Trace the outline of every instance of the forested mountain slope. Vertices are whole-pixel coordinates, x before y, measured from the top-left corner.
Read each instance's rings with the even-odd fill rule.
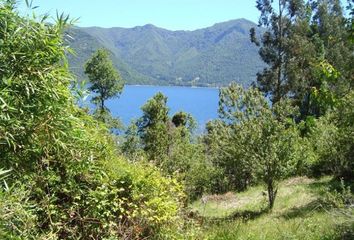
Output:
[[[150,24],[131,28],[101,28],[97,27],[81,28],[72,28],[69,32],[70,36],[69,41],[77,54],[68,58],[73,70],[80,78],[84,78],[82,65],[97,48],[104,47],[112,52],[113,61],[125,80],[129,84],[187,85],[208,86],[217,86],[226,85],[232,81],[248,86],[255,78],[257,72],[264,67],[259,57],[257,47],[249,41],[249,29],[257,26],[244,18],[216,24],[210,27],[193,31],[169,31]]]

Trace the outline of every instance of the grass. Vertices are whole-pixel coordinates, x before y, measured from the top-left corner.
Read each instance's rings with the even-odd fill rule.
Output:
[[[193,203],[190,206],[193,212],[198,212],[203,232],[199,239],[220,239],[224,240],[245,239],[299,239],[303,240],[310,239],[354,239],[354,210],[353,206],[340,210],[324,199],[332,199],[325,196],[334,196],[327,192],[333,185],[329,176],[318,180],[301,177],[287,180],[281,183],[273,211],[268,211],[266,197],[261,186],[254,187],[243,193],[228,193],[224,195],[212,195],[205,198],[207,200],[205,204],[200,200]]]

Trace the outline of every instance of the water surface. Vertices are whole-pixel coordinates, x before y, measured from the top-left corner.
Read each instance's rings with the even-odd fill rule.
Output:
[[[179,111],[184,111],[193,115],[193,117],[198,121],[199,129],[203,128],[208,121],[217,117],[218,99],[218,89],[214,88],[174,87],[176,86],[133,86],[129,85],[124,87],[123,91],[120,97],[107,101],[107,106],[111,111],[113,116],[119,117],[126,125],[130,123],[131,119],[137,119],[142,116],[142,112],[140,108],[146,103],[148,99],[152,98],[156,93],[161,92],[169,98],[167,104],[170,109],[170,116]]]

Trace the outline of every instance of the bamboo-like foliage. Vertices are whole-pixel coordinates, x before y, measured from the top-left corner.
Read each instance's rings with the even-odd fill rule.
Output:
[[[73,78],[69,73],[65,54],[71,50],[64,44],[63,35],[70,22],[67,16],[59,15],[55,24],[48,24],[42,19],[19,16],[12,1],[0,1],[0,169],[12,169],[10,176],[6,178],[8,186],[0,191],[0,239],[11,239],[19,237],[25,239],[91,239],[116,238],[133,239],[156,235],[165,228],[176,227],[179,211],[183,196],[180,185],[174,180],[165,178],[150,165],[131,165],[119,155],[113,138],[104,124],[95,120],[83,110],[76,106],[70,88]]]

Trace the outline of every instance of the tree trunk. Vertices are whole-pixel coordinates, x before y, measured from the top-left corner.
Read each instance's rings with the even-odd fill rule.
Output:
[[[101,110],[103,113],[104,109],[104,100],[105,99],[101,98]]]
[[[104,111],[105,107],[104,102],[105,102],[103,98],[101,98],[101,101],[99,113],[99,118],[103,123],[107,123],[106,122]]]
[[[282,41],[283,41],[282,38],[283,31],[282,24],[283,11],[281,2],[280,0],[278,1],[279,7],[279,17],[278,24],[279,32],[278,39],[279,43],[278,50],[278,57],[277,55],[278,61],[278,67],[276,89],[275,96],[273,100],[273,104],[279,102],[282,96],[281,84],[282,80],[282,64],[283,66],[282,51],[283,46]]]
[[[267,188],[268,192],[269,208],[270,210],[273,209],[275,200],[277,193],[277,188],[274,187],[274,182],[270,180],[269,182],[268,180]]]

